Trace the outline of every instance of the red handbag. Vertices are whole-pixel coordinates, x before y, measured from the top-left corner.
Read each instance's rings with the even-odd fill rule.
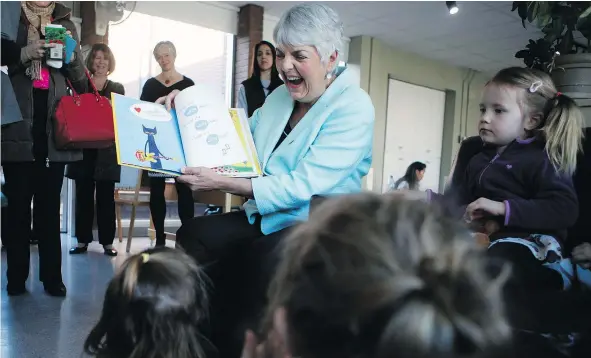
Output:
[[[115,141],[112,107],[109,101],[106,97],[100,95],[87,70],[85,71],[93,90],[93,93],[78,94],[68,79],[67,82],[72,92],[72,96],[64,96],[60,99],[55,113],[54,124],[54,133],[56,148],[64,150],[71,149],[97,149],[111,147]]]

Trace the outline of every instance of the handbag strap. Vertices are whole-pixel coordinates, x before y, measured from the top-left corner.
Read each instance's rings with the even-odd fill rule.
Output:
[[[88,69],[85,68],[85,72],[86,76],[90,83],[92,87],[94,94],[98,97],[96,98],[100,97],[100,95],[92,79],[88,70]],[[70,88],[71,89],[74,96],[76,96],[78,95],[75,89],[68,78],[66,78],[67,83]]]

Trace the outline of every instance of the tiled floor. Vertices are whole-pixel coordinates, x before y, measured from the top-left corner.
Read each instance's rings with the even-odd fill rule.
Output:
[[[63,243],[63,265],[62,269],[64,282],[68,290],[67,298],[58,298],[47,296],[44,292],[42,284],[38,280],[38,258],[36,246],[32,246],[31,274],[27,283],[28,294],[16,297],[8,297],[5,288],[5,268],[6,252],[2,252],[0,338],[0,358],[80,358],[86,336],[99,317],[106,287],[116,267],[125,260],[125,241],[121,243],[116,242],[115,247],[119,252],[118,257],[112,258],[103,255],[102,246],[95,242],[90,247],[86,255],[68,255],[68,250],[75,240],[65,236],[61,239]],[[132,241],[132,253],[141,251],[151,246],[148,238],[139,238]],[[174,242],[168,242],[167,246],[174,247]]]

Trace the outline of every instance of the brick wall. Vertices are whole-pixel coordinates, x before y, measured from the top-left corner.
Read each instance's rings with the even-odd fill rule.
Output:
[[[104,36],[100,36],[96,34],[96,29],[95,24],[96,20],[95,7],[94,1],[85,1],[79,3],[80,7],[79,10],[82,21],[82,30],[80,35],[79,33],[80,38],[81,46],[85,46],[86,45],[90,47],[96,43],[103,43],[108,44],[108,26],[107,31]]]
[[[236,105],[238,96],[238,91],[242,81],[246,80],[252,74],[252,64],[255,56],[254,51],[254,46],[263,39],[263,17],[264,11],[263,7],[256,5],[249,4],[240,8],[238,19],[238,33],[236,37],[234,75],[235,83],[234,94],[234,105]]]

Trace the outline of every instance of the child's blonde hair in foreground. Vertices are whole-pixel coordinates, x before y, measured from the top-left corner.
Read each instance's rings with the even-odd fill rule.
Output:
[[[438,210],[420,201],[404,199],[400,194],[380,195],[362,194],[325,201],[310,217],[310,221],[299,226],[286,241],[281,263],[269,290],[270,303],[264,329],[272,329],[274,311],[285,307],[288,336],[287,346],[293,357],[319,358],[338,357],[412,358],[431,357],[478,357],[506,344],[510,331],[504,316],[501,291],[508,272],[504,267],[498,268],[496,278],[486,272],[489,268],[482,248],[453,220],[448,219]]]
[[[99,357],[120,358],[204,358],[199,328],[208,310],[208,302],[206,292],[205,276],[192,258],[179,249],[157,248],[130,257],[123,264],[108,286],[100,319],[87,338],[84,349],[87,353]]]
[[[584,118],[582,112],[573,99],[558,92],[550,76],[543,72],[535,69],[518,67],[511,67],[499,71],[490,82],[499,85],[507,85],[523,89],[522,104],[525,114],[541,116],[541,126],[537,129],[543,133],[543,137],[546,141],[546,150],[551,162],[556,170],[569,174],[573,174],[576,168],[577,154],[582,148]]]

